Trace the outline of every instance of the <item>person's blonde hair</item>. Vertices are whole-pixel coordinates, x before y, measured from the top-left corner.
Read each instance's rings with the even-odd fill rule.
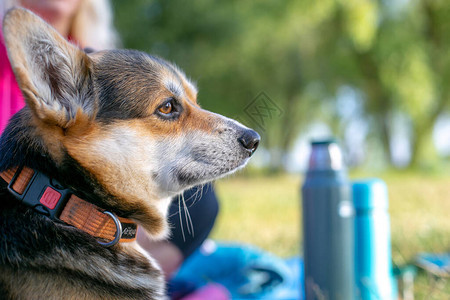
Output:
[[[88,47],[97,50],[111,49],[119,46],[119,38],[113,26],[113,16],[111,7],[108,0],[82,0],[75,15],[70,30],[69,35],[81,48]],[[1,17],[10,8],[14,6],[20,6],[20,0],[0,0],[3,7],[0,6]]]

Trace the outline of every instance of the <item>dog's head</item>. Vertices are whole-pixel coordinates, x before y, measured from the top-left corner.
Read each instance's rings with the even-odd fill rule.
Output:
[[[164,216],[168,203],[167,199],[194,185],[210,181],[230,173],[244,166],[258,145],[260,135],[235,121],[202,109],[197,105],[197,89],[177,67],[163,60],[138,51],[122,50],[105,51],[87,54],[68,42],[37,16],[25,9],[12,9],[4,18],[4,34],[9,57],[15,74],[26,101],[29,119],[25,120],[35,143],[58,166],[67,166],[74,163],[99,186],[92,193],[109,196],[102,201],[142,223],[151,234],[158,235],[165,228]]]

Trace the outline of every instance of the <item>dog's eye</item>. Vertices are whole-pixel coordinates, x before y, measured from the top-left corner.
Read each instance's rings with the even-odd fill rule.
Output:
[[[155,113],[160,117],[166,120],[172,120],[178,118],[182,109],[181,105],[173,98],[170,98],[165,101],[156,109]]]
[[[172,101],[168,101],[166,102],[158,108],[158,111],[161,113],[166,115],[172,113],[174,109],[174,105],[173,105]]]

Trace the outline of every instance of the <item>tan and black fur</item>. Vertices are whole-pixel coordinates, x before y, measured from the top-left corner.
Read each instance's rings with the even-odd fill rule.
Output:
[[[120,216],[133,219],[154,239],[165,238],[168,230],[166,211],[171,198],[189,187],[221,177],[244,166],[260,141],[258,134],[235,121],[201,109],[196,101],[197,89],[179,69],[163,60],[138,51],[126,50],[105,51],[87,54],[65,40],[39,17],[24,9],[12,9],[5,16],[3,26],[5,41],[12,66],[27,105],[12,118],[0,141],[0,171],[23,164],[56,179],[80,197]],[[2,180],[0,191],[0,294],[7,299],[159,299],[164,297],[163,279],[159,267],[136,243],[119,244],[110,248],[104,248],[92,237],[66,224],[53,221],[17,203],[7,191]]]

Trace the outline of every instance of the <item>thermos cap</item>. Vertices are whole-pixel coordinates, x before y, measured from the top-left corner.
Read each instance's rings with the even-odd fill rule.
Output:
[[[342,170],[344,166],[343,157],[341,150],[338,144],[333,138],[329,140],[317,141],[310,142],[312,147],[310,157],[308,170],[312,171],[335,170]]]
[[[387,187],[385,183],[380,179],[367,179],[365,180],[352,181],[352,189],[354,206],[356,210],[364,210],[377,208],[382,209],[388,209],[388,196]]]

